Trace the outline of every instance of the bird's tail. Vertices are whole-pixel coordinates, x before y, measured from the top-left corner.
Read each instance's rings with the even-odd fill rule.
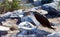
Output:
[[[55,32],[56,28],[50,27],[49,28],[54,30]]]

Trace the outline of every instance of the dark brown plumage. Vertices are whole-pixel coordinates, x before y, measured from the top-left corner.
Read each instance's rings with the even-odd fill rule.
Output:
[[[51,27],[51,25],[47,18],[40,14],[41,13],[35,12],[34,11],[34,15],[38,21],[43,25],[41,26],[47,27],[51,29],[55,30],[55,28]]]

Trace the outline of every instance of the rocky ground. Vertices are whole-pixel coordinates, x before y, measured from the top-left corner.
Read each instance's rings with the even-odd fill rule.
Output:
[[[53,27],[57,29],[55,31],[51,29],[44,27],[41,26],[37,29],[43,30],[48,32],[52,32],[50,33],[55,32],[59,32],[60,30],[60,17],[58,18],[52,18],[48,19],[50,22],[58,24]],[[12,37],[10,36],[15,37],[16,33],[20,31],[17,30],[13,30],[15,31],[7,31],[10,33],[4,36],[1,37]]]
[[[47,32],[52,32],[50,33],[56,32],[60,32],[60,17],[56,17],[58,18],[48,18],[49,21],[55,24],[54,25],[53,27],[57,29],[55,30],[54,30],[41,26],[38,27],[38,29],[43,30]],[[15,34],[19,32],[19,30],[9,31],[11,30],[9,30],[7,35],[1,36],[2,37],[15,37],[17,35]],[[17,21],[18,20],[13,20],[7,19],[6,22],[3,22],[4,25],[9,23],[9,21],[12,25],[13,24],[12,26],[16,27],[14,25],[15,25]],[[11,26],[11,25],[10,25],[10,26]]]

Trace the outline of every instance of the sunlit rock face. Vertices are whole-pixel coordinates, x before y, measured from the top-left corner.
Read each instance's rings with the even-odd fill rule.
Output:
[[[0,26],[0,31],[8,31],[9,29],[9,27]]]

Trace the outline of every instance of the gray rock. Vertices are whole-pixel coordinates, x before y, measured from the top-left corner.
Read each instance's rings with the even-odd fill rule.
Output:
[[[34,35],[36,35],[33,37],[46,37],[49,33],[50,35],[50,33],[43,30],[40,30],[36,29],[31,31],[25,31],[27,32],[23,34],[23,36],[25,35],[32,35],[30,36]],[[22,34],[19,34],[22,32],[18,32],[20,33],[17,33],[17,37]],[[28,36],[28,37],[29,37],[29,36]]]
[[[28,22],[21,22],[23,23],[19,24],[19,26],[18,26],[20,30],[20,32],[18,32],[16,36],[18,37],[20,35],[24,35],[22,36],[27,35],[32,35],[32,34],[36,36],[34,37],[44,37],[48,35],[49,34],[51,33],[49,32],[47,32],[43,30],[40,30],[31,25],[30,26]],[[25,28],[24,29],[24,27],[25,27]]]
[[[0,31],[0,36],[5,35],[9,34],[8,33],[7,31]]]
[[[17,10],[13,11],[13,12],[10,17],[20,17],[18,16],[23,14],[23,10]]]
[[[16,10],[12,12],[8,12],[0,16],[3,16],[1,17],[0,18],[0,22],[5,21],[5,20],[10,18],[11,17],[18,17],[22,15],[23,14],[22,10]]]
[[[40,6],[41,5],[41,1],[34,1],[33,5],[36,6]]]
[[[60,37],[60,32],[54,32],[54,33],[47,35],[47,37]]]

